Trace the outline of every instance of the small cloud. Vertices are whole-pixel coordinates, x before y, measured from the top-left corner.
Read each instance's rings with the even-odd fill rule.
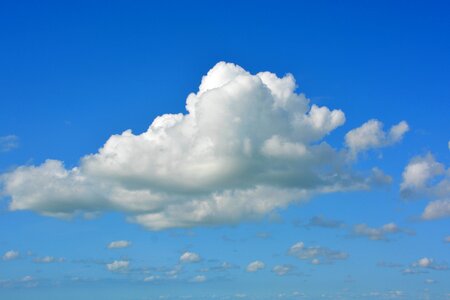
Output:
[[[202,275],[198,275],[194,277],[189,281],[196,283],[201,283],[206,281],[206,276]]]
[[[275,265],[277,266],[273,267],[272,271],[278,275],[281,276],[285,275],[292,271],[293,267],[290,265]]]
[[[445,244],[446,243],[450,243],[450,236],[446,236],[444,239]]]
[[[8,152],[18,147],[19,145],[19,139],[17,136],[13,135],[7,135],[5,136],[0,136],[0,152]]]
[[[45,256],[43,257],[38,257],[33,260],[34,262],[39,263],[51,263],[60,262],[64,262],[64,258],[56,258],[52,256]]]
[[[331,263],[338,260],[343,260],[348,258],[348,254],[344,252],[332,250],[325,247],[317,246],[307,246],[302,242],[298,242],[289,249],[288,253],[293,256],[303,260],[311,260],[311,263],[315,264],[326,263]]]
[[[372,240],[388,240],[387,235],[392,234],[397,234],[402,233],[406,234],[411,235],[415,234],[415,232],[411,230],[404,229],[399,227],[394,223],[389,223],[377,228],[370,227],[365,224],[358,224],[353,227],[352,234],[356,236],[366,237]]]
[[[428,284],[432,284],[436,283],[436,280],[432,279],[426,279],[425,278],[424,283]]]
[[[106,265],[107,269],[112,272],[118,272],[126,270],[129,266],[129,261],[123,260],[116,260]]]
[[[152,282],[157,280],[160,279],[160,276],[156,275],[152,275],[144,278],[144,282]]]
[[[131,242],[130,241],[122,240],[117,240],[119,241],[114,241],[110,243],[109,244],[107,247],[108,249],[125,248],[130,246],[131,244]]]
[[[265,268],[265,264],[261,261],[254,261],[250,263],[249,263],[246,269],[248,273],[249,272],[255,272],[260,270],[264,268]]]
[[[7,251],[3,256],[2,259],[6,261],[13,260],[19,257],[19,255],[20,255],[18,251],[10,250],[11,251]]]
[[[196,253],[190,252],[186,252],[182,254],[179,259],[181,263],[195,263],[200,261],[201,260],[200,256]]]
[[[332,228],[341,228],[345,226],[343,222],[331,219],[329,219],[323,216],[313,216],[305,226],[306,227],[313,227]]]
[[[389,146],[401,141],[403,135],[410,129],[406,121],[402,121],[396,125],[392,126],[388,132],[383,131],[383,123],[375,119],[372,119],[363,124],[363,125],[348,132],[345,137],[345,142],[350,151],[351,158],[356,158],[357,154],[360,152],[366,151],[370,149],[379,148]]]
[[[445,263],[436,263],[433,258],[423,257],[412,264],[413,267],[417,267],[430,269],[437,270],[448,270],[448,265]]]

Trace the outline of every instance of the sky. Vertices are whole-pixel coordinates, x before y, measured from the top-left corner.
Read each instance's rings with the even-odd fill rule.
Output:
[[[450,5],[443,1],[196,1],[2,1],[0,8],[0,299],[326,299],[450,299],[450,55]]]

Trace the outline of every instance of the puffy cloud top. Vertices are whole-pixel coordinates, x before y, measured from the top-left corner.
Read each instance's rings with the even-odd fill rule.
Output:
[[[355,174],[345,162],[345,151],[337,151],[323,141],[324,137],[346,121],[343,111],[311,105],[305,96],[295,92],[296,84],[293,76],[289,74],[280,78],[268,71],[253,75],[235,64],[220,62],[203,77],[198,91],[189,95],[186,101],[186,114],[166,114],[155,118],[146,132],[135,134],[130,130],[111,136],[97,153],[84,156],[78,167],[66,169],[61,161],[49,160],[38,166],[22,166],[3,176],[4,193],[11,197],[10,210],[32,210],[44,215],[66,217],[79,213],[91,213],[107,211],[121,211],[126,213],[132,221],[154,230],[175,227],[189,227],[199,225],[234,223],[247,219],[258,218],[275,209],[284,207],[293,202],[305,200],[310,194],[367,187],[382,177],[378,169],[374,180]],[[347,143],[351,149],[356,151],[381,143],[389,143],[399,140],[407,128],[406,122],[393,126],[386,138],[378,132],[380,125],[372,120],[376,129],[371,131],[376,137],[374,141],[361,144],[356,142],[359,131],[348,132]]]
[[[197,253],[189,252],[184,252],[180,257],[180,262],[189,263],[193,263],[198,262],[202,259],[200,257]]]
[[[373,119],[368,121],[361,126],[350,131],[346,134],[345,139],[346,144],[349,148],[353,156],[360,152],[374,148],[379,148],[385,146],[391,145],[401,140],[404,134],[409,130],[409,126],[406,121],[402,121],[396,125],[392,126],[387,133],[383,131],[383,123],[377,120]]]

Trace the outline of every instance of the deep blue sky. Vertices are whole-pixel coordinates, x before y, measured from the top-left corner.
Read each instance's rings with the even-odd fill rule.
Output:
[[[399,192],[403,169],[413,157],[430,153],[445,166],[449,166],[450,40],[450,4],[446,1],[168,1],[2,1],[0,5],[0,137],[13,136],[15,147],[5,147],[0,153],[0,173],[7,173],[22,165],[39,165],[49,158],[63,161],[68,168],[78,165],[81,157],[97,151],[111,135],[130,129],[137,134],[146,131],[154,118],[165,113],[186,113],[185,100],[188,94],[197,91],[202,77],[219,61],[233,62],[252,73],[271,71],[281,77],[289,72],[296,78],[298,89],[316,104],[345,111],[346,123],[325,139],[334,147],[341,149],[346,132],[374,118],[384,123],[386,130],[405,119],[411,128],[401,142],[392,147],[362,155],[354,169],[380,168],[393,178],[391,185],[379,189],[321,195],[300,206],[293,205],[279,212],[281,221],[274,221],[271,214],[260,221],[214,227],[199,227],[152,232],[127,221],[123,213],[106,213],[93,220],[78,218],[69,221],[42,216],[30,211],[8,211],[9,195],[1,200],[0,229],[0,255],[13,250],[21,253],[17,259],[0,261],[0,299],[71,299],[155,299],[161,295],[173,296],[190,295],[197,297],[214,294],[233,298],[243,293],[252,299],[272,299],[281,292],[298,299],[297,291],[317,300],[322,292],[336,299],[338,293],[345,293],[342,299],[398,296],[407,299],[447,299],[450,285],[448,272],[425,267],[420,274],[405,275],[401,272],[422,257],[430,257],[442,264],[450,263],[449,244],[442,241],[450,234],[449,219],[417,221],[431,196],[421,195],[417,201],[403,200]],[[136,270],[117,274],[106,271],[105,263],[120,259],[131,261],[132,268],[174,267],[182,253],[188,250],[200,254],[202,262],[184,269],[180,278],[156,283],[142,282],[149,275]],[[347,252],[350,258],[331,264],[313,266],[286,254],[288,249],[298,241]],[[376,228],[391,222],[416,233],[394,235],[390,241],[376,241],[351,236],[349,227],[361,223]],[[319,215],[346,223],[343,228],[306,228],[295,224]],[[206,282],[196,285],[188,279],[202,273],[200,269],[215,266],[216,260],[234,264],[229,271],[206,274]],[[279,276],[270,271],[276,264],[286,264],[295,268],[292,276]],[[259,272],[247,273],[244,268],[253,260],[264,260],[266,267]],[[133,246],[123,249],[110,250],[105,247],[113,240],[130,240]],[[64,257],[64,262],[49,264],[34,263],[34,257]],[[31,276],[32,287],[20,291],[25,276]],[[403,266],[385,267],[376,266],[381,261]],[[261,232],[270,234],[269,238],[257,238]],[[434,284],[423,283],[428,279],[435,280]]]

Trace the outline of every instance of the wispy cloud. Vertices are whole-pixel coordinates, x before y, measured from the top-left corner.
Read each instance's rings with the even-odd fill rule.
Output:
[[[4,136],[0,136],[0,152],[8,152],[18,147],[19,147],[19,138],[15,135],[8,135]]]

